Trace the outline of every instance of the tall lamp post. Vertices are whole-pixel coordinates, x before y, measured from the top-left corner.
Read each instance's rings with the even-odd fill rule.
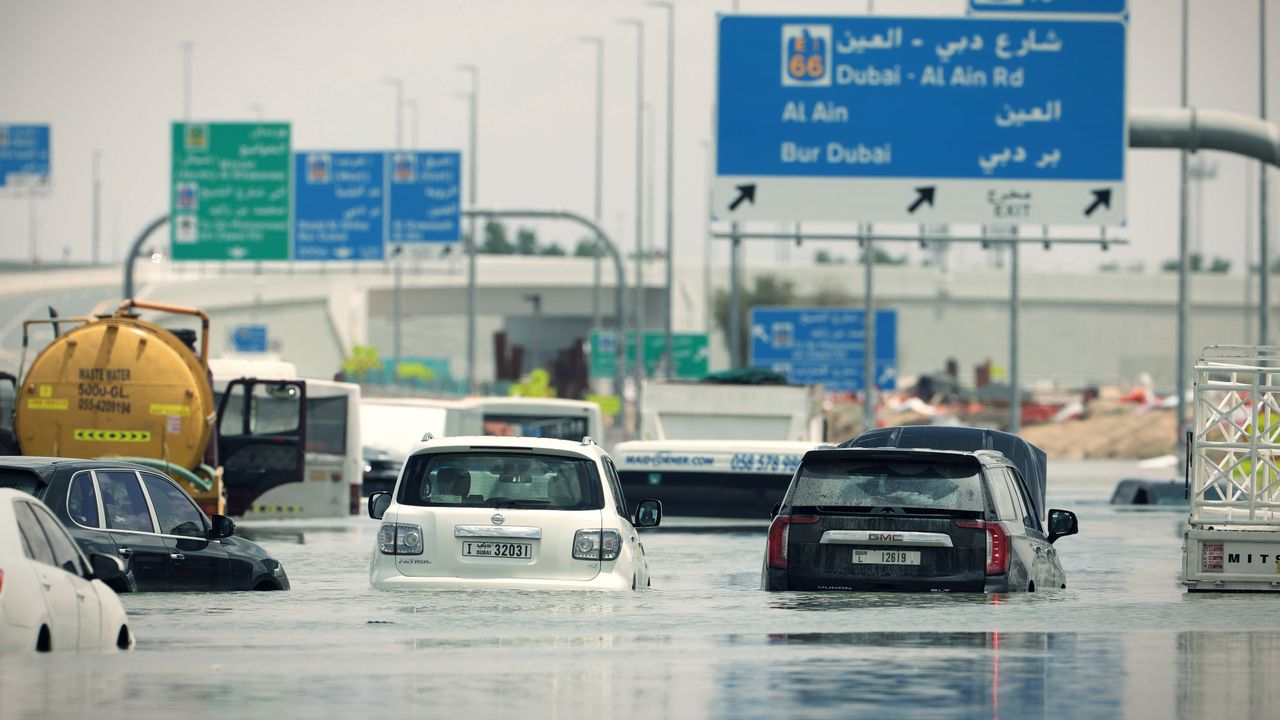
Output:
[[[466,243],[468,259],[466,304],[467,312],[467,358],[466,381],[468,393],[472,394],[476,393],[476,294],[477,272],[476,262],[477,249],[476,224],[475,217],[471,215]],[[477,201],[477,126],[478,69],[475,65],[466,64],[457,66],[458,71],[471,75],[471,91],[464,94],[469,102],[468,159],[468,205],[475,208]]]
[[[665,377],[670,380],[674,374],[673,308],[673,281],[674,277],[673,258],[673,224],[674,110],[674,80],[675,12],[674,5],[667,0],[651,0],[648,5],[665,9],[667,13],[667,19],[666,140],[665,232],[666,236],[664,325],[665,337],[664,353],[665,361]]]
[[[596,50],[596,92],[594,186],[593,221],[599,226],[602,222],[603,152],[603,96],[604,46],[603,39],[597,36],[581,36],[580,41],[594,45]],[[602,275],[602,261],[598,239],[592,244],[593,270],[592,309],[593,313],[592,330],[599,330],[602,326],[601,291]],[[622,312],[619,307],[616,312]]]
[[[410,120],[409,124],[410,150],[417,150],[419,146],[419,105],[416,99],[408,98],[403,100],[405,108],[409,113]]]
[[[403,247],[397,244],[392,251],[392,257],[394,277],[393,296],[393,353],[392,384],[398,382],[398,368],[402,361],[402,328],[403,324],[402,281],[402,261]],[[392,86],[395,91],[394,111],[395,115],[395,147],[397,151],[403,149],[403,124],[402,120],[404,103],[403,94],[403,81],[399,78],[385,78],[384,83]]]
[[[637,51],[636,78],[635,121],[636,126],[635,153],[635,226],[636,260],[635,295],[634,366],[633,370],[636,414],[635,418],[637,429],[639,425],[641,402],[641,383],[645,373],[642,318],[644,298],[643,265],[643,159],[644,145],[643,141],[644,125],[643,121],[644,95],[644,24],[640,19],[627,18],[617,21],[621,24],[635,29]],[[619,342],[625,342],[625,338],[620,338]]]

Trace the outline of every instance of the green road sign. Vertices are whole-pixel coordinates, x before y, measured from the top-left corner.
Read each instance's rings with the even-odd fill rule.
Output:
[[[674,376],[679,379],[699,379],[708,374],[708,336],[703,333],[673,333],[673,352],[675,357]],[[590,339],[589,373],[592,378],[613,378],[616,366],[615,361],[616,354],[615,333],[608,331],[593,331]],[[654,376],[655,368],[665,349],[665,333],[649,331],[644,334],[644,361],[647,375]],[[626,371],[630,372],[635,350],[633,332],[627,332]]]
[[[290,177],[290,126],[285,123],[172,123],[171,248],[173,260],[285,260],[289,258]]]

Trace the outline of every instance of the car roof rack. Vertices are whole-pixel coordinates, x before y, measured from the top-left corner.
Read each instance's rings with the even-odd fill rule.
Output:
[[[432,440],[435,438],[431,432],[425,432],[421,438],[420,442],[427,442]]]
[[[594,439],[589,436],[584,436],[582,439],[580,444],[584,446],[598,445],[594,440]]]

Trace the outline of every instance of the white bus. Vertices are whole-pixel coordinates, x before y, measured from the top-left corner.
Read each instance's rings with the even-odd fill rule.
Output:
[[[665,441],[632,441],[618,443],[611,452],[625,493],[630,497],[652,498],[662,501],[664,515],[678,516],[749,518],[769,519],[772,507],[781,501],[796,469],[807,450],[817,447],[817,443],[796,441],[669,440]]]
[[[360,388],[357,384],[305,378],[305,444],[303,480],[274,486],[258,493],[256,487],[249,492],[256,497],[244,508],[243,517],[249,519],[342,517],[358,512],[364,465],[360,416]],[[229,382],[239,377],[300,380],[292,363],[263,360],[211,359],[209,364],[214,380],[214,389],[219,405]],[[268,409],[259,407],[250,412],[251,421],[262,423],[271,415]],[[252,477],[240,478],[223,476],[230,495],[234,483],[252,483]],[[279,402],[292,402],[292,398],[280,398]]]
[[[548,398],[493,397],[472,397],[456,399],[410,398],[366,398],[362,399],[360,412],[365,445],[370,451],[405,458],[426,432],[438,437],[467,435],[520,436],[581,441],[585,435],[600,440],[604,431],[599,406],[593,402]]]

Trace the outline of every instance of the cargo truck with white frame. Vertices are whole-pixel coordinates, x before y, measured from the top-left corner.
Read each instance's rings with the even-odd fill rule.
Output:
[[[1183,545],[1183,584],[1192,592],[1253,591],[1280,591],[1280,430],[1280,346],[1214,346],[1204,349],[1195,367],[1194,424],[1188,435],[1187,478],[1190,514]]]

